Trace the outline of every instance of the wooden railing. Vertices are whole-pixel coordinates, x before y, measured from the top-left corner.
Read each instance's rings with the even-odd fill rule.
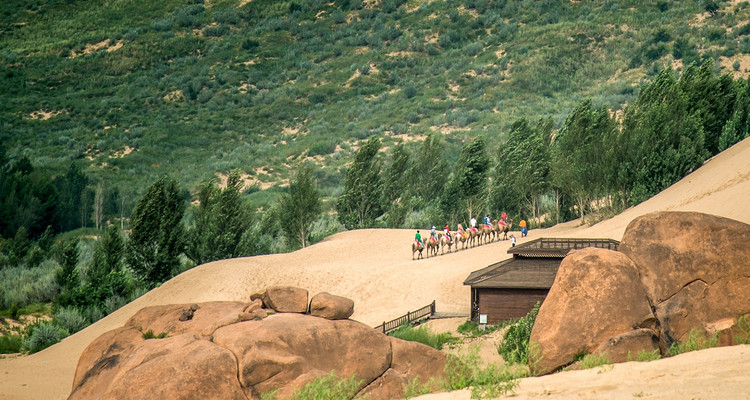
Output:
[[[374,329],[382,331],[383,333],[387,333],[405,324],[409,324],[426,318],[434,314],[436,302],[434,300],[432,303],[415,311],[412,311],[400,317],[390,321],[384,322],[380,325],[375,327]]]

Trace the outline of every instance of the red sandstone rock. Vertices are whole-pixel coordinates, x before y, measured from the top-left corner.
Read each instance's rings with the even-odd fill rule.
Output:
[[[343,297],[330,294],[325,292],[321,292],[312,297],[310,304],[310,314],[317,317],[333,320],[344,319],[350,318],[354,311],[354,302],[350,299]]]
[[[308,309],[308,291],[297,287],[281,286],[273,286],[267,288],[263,294],[262,299],[263,303],[266,308],[270,308],[281,313],[306,313]]]
[[[609,250],[590,248],[572,253],[564,259],[559,268],[555,281],[539,311],[530,338],[532,350],[529,355],[529,364],[535,373],[549,373],[573,362],[576,355],[581,353],[590,354],[603,342],[641,327],[654,328],[654,318],[633,262],[621,253]]]
[[[635,219],[629,224],[623,236],[619,250],[633,260],[640,272],[644,287],[655,308],[655,315],[662,325],[661,346],[663,351],[674,341],[682,342],[687,339],[691,330],[696,329],[706,336],[725,331],[737,332],[732,327],[740,316],[750,313],[750,304],[747,300],[750,287],[750,225],[741,222],[711,215],[689,212],[658,212],[645,215]],[[730,344],[732,334],[727,334],[722,340],[723,344]]]

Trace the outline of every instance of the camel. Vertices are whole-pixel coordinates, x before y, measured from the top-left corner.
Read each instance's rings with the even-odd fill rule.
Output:
[[[485,244],[489,242],[490,241],[490,237],[493,233],[493,231],[492,227],[482,223],[481,228],[481,238],[484,238],[484,242]],[[494,238],[491,239],[494,241]]]
[[[470,247],[474,247],[476,242],[477,244],[475,245],[481,245],[480,241],[482,232],[481,230],[477,228],[478,229],[471,229],[467,232],[469,236],[469,241]]]
[[[504,239],[502,240],[507,240],[508,238],[508,233],[512,227],[513,223],[513,219],[509,219],[507,224],[503,226],[499,224],[502,229],[503,235],[504,233]]]
[[[452,253],[452,246],[454,242],[456,237],[455,233],[451,235],[451,239],[450,239],[445,235],[442,233],[438,233],[438,238],[440,242],[441,250],[441,255],[444,254],[445,248],[447,246],[450,254],[451,251]]]
[[[425,239],[425,243],[424,244],[427,250],[427,257],[429,257],[432,253],[432,256],[436,256],[440,245],[441,244],[437,241],[432,239],[432,237],[429,237]]]
[[[453,236],[456,243],[456,250],[458,250],[458,242],[462,242],[462,249],[465,249],[466,245],[467,238],[467,234],[463,228],[461,224],[458,224],[458,229],[454,234]]]
[[[418,253],[417,259],[423,258],[422,251],[423,253],[424,246],[423,244],[419,244],[415,239],[412,243],[412,258],[414,261],[414,255],[417,251]]]

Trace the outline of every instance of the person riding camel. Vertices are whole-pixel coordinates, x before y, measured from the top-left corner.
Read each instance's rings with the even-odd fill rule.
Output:
[[[508,222],[507,221],[508,216],[506,212],[503,212],[501,216],[501,220],[504,222]]]
[[[433,225],[430,232],[431,238],[434,242],[437,242],[437,238],[436,227],[434,226]]]
[[[457,230],[456,234],[462,236],[460,237],[465,238],[465,232],[463,227],[461,223],[458,223],[457,228]]]
[[[423,244],[421,236],[419,232],[419,230],[417,230],[415,237],[415,241],[419,244],[417,245],[423,246]]]
[[[489,228],[491,228],[491,222],[489,214],[487,214],[484,219],[484,224]]]
[[[444,233],[447,239],[448,243],[450,243],[452,242],[452,238],[450,233],[449,226],[447,223],[444,228]]]
[[[472,231],[476,231],[476,228],[477,222],[476,218],[472,217],[471,216],[470,223],[470,228]]]

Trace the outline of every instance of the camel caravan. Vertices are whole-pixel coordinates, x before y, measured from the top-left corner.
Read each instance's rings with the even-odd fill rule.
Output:
[[[425,249],[428,257],[438,255],[439,250],[441,255],[445,253],[446,247],[448,252],[459,251],[459,243],[462,250],[467,247],[472,247],[500,240],[507,240],[509,232],[513,225],[513,219],[493,220],[490,224],[484,223],[479,225],[473,224],[474,226],[465,230],[460,222],[455,231],[449,230],[447,224],[443,231],[435,231],[435,226],[432,227],[432,233],[422,240],[418,230],[412,245],[412,259],[419,259],[423,258],[423,252]],[[477,221],[472,218],[473,222]]]

